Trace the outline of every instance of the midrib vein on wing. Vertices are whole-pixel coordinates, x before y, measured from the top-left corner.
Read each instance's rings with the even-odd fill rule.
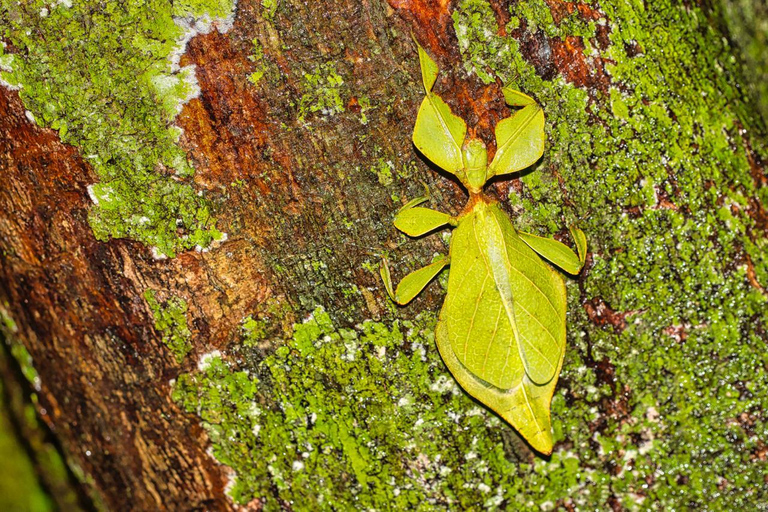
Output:
[[[477,297],[475,304],[475,307],[471,316],[470,323],[464,343],[463,351],[464,353],[464,360],[467,361],[467,353],[470,339],[474,325],[475,320],[477,316],[477,311],[483,295],[485,291],[485,285],[489,277],[489,274],[486,275],[481,286],[480,292]]]
[[[521,304],[518,300],[516,304],[509,304],[508,308],[510,320],[518,345],[520,351],[520,355],[523,361],[528,361],[525,352],[520,344],[525,340],[527,346],[531,347],[535,352],[539,354],[550,367],[552,372],[556,369],[556,365],[552,363],[548,357],[534,344],[529,341],[527,337],[523,337],[520,333],[516,322],[513,308],[518,307],[536,321],[550,337],[557,347],[561,345],[548,327],[541,323],[541,321]],[[518,270],[514,267],[509,259],[509,255],[506,250],[507,244],[505,243],[505,249],[503,255],[505,259],[503,267],[506,269],[511,269],[527,280],[546,298],[548,303],[558,318],[557,310],[540,287],[523,273]],[[494,223],[501,234],[503,240],[503,230],[498,218],[495,214],[491,214]],[[506,308],[507,306],[507,300],[504,293],[499,293]],[[510,290],[510,300],[512,299]],[[526,368],[529,365],[525,364]]]
[[[509,145],[514,143],[514,142],[517,137],[532,119],[538,112],[538,109],[532,109],[533,113],[528,116],[518,127],[510,136],[503,146],[497,151],[497,156],[501,157],[506,150]],[[498,162],[499,159],[495,158],[492,164],[493,169],[494,173],[498,164],[494,167],[493,164],[494,162]],[[513,117],[508,119],[515,118]]]
[[[519,344],[520,336],[515,319],[511,294],[511,289],[506,290],[505,294],[499,287],[500,277],[505,278],[508,285],[509,283],[509,276],[497,276],[493,270],[494,268],[489,260],[491,256],[490,252],[492,248],[486,244],[486,246],[482,245],[478,236],[476,223],[472,223],[473,232],[488,273],[494,277],[494,281],[509,322],[515,338],[514,341],[517,346],[519,355],[522,359],[524,355]],[[503,233],[495,216],[491,213],[499,228],[503,244]],[[506,269],[510,265],[502,265],[502,269]],[[505,254],[507,251],[500,251]]]
[[[548,295],[531,279],[525,274],[512,265],[508,254],[505,254],[507,259],[506,263],[507,263],[506,267],[511,269],[524,278],[533,286],[540,292],[540,294],[546,298],[547,302],[557,317],[561,317],[557,309],[551,301]],[[493,216],[493,220],[501,232],[501,226],[499,221],[495,214]],[[521,252],[512,247],[518,254],[522,254]],[[509,247],[505,242],[505,249]]]
[[[503,306],[500,305],[497,316],[493,332],[488,342],[484,359],[482,369],[484,375],[485,375],[488,358],[494,341],[498,332],[500,318],[502,317]],[[505,359],[505,363],[501,373],[503,376],[503,371],[506,366],[508,359],[508,350],[507,355]]]

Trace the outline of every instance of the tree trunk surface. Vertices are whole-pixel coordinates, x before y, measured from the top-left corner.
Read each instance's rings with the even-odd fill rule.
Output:
[[[112,510],[188,510],[429,507],[435,508],[560,506],[567,509],[730,506],[747,509],[766,505],[768,371],[768,226],[764,122],[743,90],[743,67],[731,48],[719,6],[704,3],[511,1],[331,0],[317,4],[287,0],[239,0],[231,27],[221,20],[191,37],[178,64],[192,66],[200,91],[167,120],[182,129],[179,144],[194,169],[194,176],[178,174],[158,160],[150,174],[203,194],[218,234],[196,249],[179,241],[193,230],[183,225],[167,247],[138,235],[104,236],[96,224],[93,183],[114,181],[95,166],[86,128],[69,119],[65,136],[66,95],[88,95],[89,89],[65,90],[57,78],[40,93],[41,77],[23,67],[64,41],[101,48],[88,31],[130,15],[103,1],[69,8],[86,32],[45,39],[43,25],[65,8],[0,1],[0,16],[4,54],[24,81],[20,87],[0,86],[0,305],[7,342],[29,352],[37,414],[52,432],[96,507]],[[407,239],[392,227],[393,212],[428,189],[432,207],[456,215],[467,200],[461,186],[417,154],[410,137],[423,93],[414,38],[433,56],[442,70],[435,89],[494,154],[493,126],[510,114],[500,89],[507,82],[540,101],[547,117],[547,149],[535,168],[488,186],[520,228],[568,242],[566,225],[577,223],[587,234],[590,255],[584,272],[569,281],[568,351],[553,405],[556,445],[552,457],[537,456],[509,427],[457,389],[439,358],[431,334],[444,292],[444,277],[406,308],[393,308],[376,273],[379,260],[387,255],[397,279],[448,250],[445,237]],[[87,75],[74,58],[50,72]],[[93,93],[85,103],[115,105],[128,100]],[[124,208],[143,216],[146,200]],[[116,69],[124,65],[122,53],[109,57]]]

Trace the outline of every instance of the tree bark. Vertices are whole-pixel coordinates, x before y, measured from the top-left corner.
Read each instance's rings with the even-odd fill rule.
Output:
[[[100,180],[78,147],[62,143],[56,130],[31,122],[19,91],[0,86],[0,304],[17,329],[5,333],[27,348],[40,379],[36,411],[60,442],[68,461],[88,476],[88,491],[97,505],[112,510],[228,510],[236,506],[224,491],[231,474],[211,453],[208,427],[171,397],[175,379],[194,374],[204,353],[238,354],[244,318],[251,316],[265,326],[259,354],[270,354],[316,306],[323,306],[340,330],[370,319],[386,323],[439,309],[443,291],[434,284],[407,309],[393,310],[371,265],[389,253],[400,276],[447,249],[439,236],[408,242],[391,227],[393,211],[428,187],[435,207],[456,215],[467,199],[461,187],[418,156],[409,139],[422,93],[414,37],[437,61],[442,71],[436,90],[494,154],[493,127],[510,112],[501,95],[501,71],[469,56],[477,41],[462,49],[451,14],[471,12],[473,2],[331,0],[317,5],[281,0],[270,15],[264,2],[240,0],[232,30],[196,35],[189,43],[180,65],[194,64],[201,95],[187,102],[174,122],[184,130],[180,142],[195,166],[194,187],[210,196],[217,227],[228,236],[204,251],[186,250],[171,258],[158,259],[146,245],[130,239],[97,240],[87,218],[94,205],[87,187]],[[749,403],[729,414],[740,433],[732,448],[753,468],[765,467],[765,441],[747,440],[764,432],[766,416],[753,404],[765,400],[764,371],[753,359],[766,345],[766,243],[768,239],[764,126],[738,89],[741,67],[730,60],[716,5],[636,6],[637,17],[673,13],[668,46],[668,58],[653,54],[610,5],[600,8],[557,0],[530,3],[538,21],[511,16],[520,3],[490,0],[493,22],[488,40],[518,45],[513,53],[536,72],[516,84],[543,103],[553,141],[536,170],[490,184],[489,191],[529,228],[564,239],[566,223],[579,220],[589,239],[591,253],[586,271],[570,283],[569,348],[561,389],[568,405],[597,407],[597,419],[584,426],[584,446],[562,438],[559,449],[579,452],[602,435],[615,440],[622,425],[634,424],[633,411],[651,397],[662,404],[664,389],[649,381],[644,388],[624,364],[636,338],[677,339],[680,352],[691,350],[685,339],[710,336],[713,324],[736,329],[723,338],[756,371]],[[697,112],[682,120],[677,105],[648,93],[651,88],[699,91],[728,109],[729,119]],[[181,297],[192,351],[180,356],[169,350],[157,309],[165,311]],[[713,308],[691,290],[711,290],[715,281],[750,296],[750,306],[714,318]],[[342,108],[316,111],[307,75],[327,76],[331,71],[344,79],[338,90]],[[651,67],[627,68],[619,75],[618,47],[623,59],[668,59],[694,78],[681,86],[672,75],[643,76]],[[655,233],[642,220],[653,214],[701,225],[671,242],[659,238],[677,224],[652,223]],[[536,81],[582,91],[579,103],[557,104]],[[718,279],[680,269],[717,262],[700,255],[717,250],[730,263],[711,269]],[[608,140],[569,140],[565,132],[584,132],[583,122],[601,126]],[[532,460],[533,454],[517,439],[502,448],[509,460]],[[579,365],[593,377],[590,385],[605,392],[599,398],[580,394]],[[618,487],[596,501],[618,509],[631,506]],[[767,497],[726,482],[723,488],[754,505]],[[674,498],[649,493],[650,499],[702,504],[702,495],[683,491]],[[271,496],[256,496],[251,507],[280,503],[290,509],[276,483]],[[648,260],[632,268],[625,252],[646,247]],[[649,139],[642,122],[669,134],[669,144]],[[593,23],[592,35],[568,35],[565,26]],[[468,62],[500,79],[487,83],[468,70]],[[526,217],[520,205],[551,205],[549,219],[544,209]],[[657,107],[658,119],[633,117],[633,112]],[[257,371],[258,359],[243,358],[237,368]],[[717,45],[719,52],[683,55],[707,44]],[[722,136],[728,146],[713,151],[707,142]],[[254,85],[247,78],[260,68],[267,71]],[[7,53],[21,47],[6,33]],[[678,278],[686,284],[670,292],[667,283]],[[716,198],[692,204],[686,195]],[[489,419],[483,430],[507,428]],[[675,242],[696,253],[674,253]],[[252,59],[255,39],[263,55]],[[689,307],[675,294],[691,294]],[[472,448],[458,445],[443,448],[463,452]],[[706,58],[710,67],[691,69]],[[572,509],[568,496],[557,502]],[[609,269],[620,264],[627,275]]]

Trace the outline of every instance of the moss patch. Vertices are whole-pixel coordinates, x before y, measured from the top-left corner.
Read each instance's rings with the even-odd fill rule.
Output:
[[[269,510],[279,509],[281,503],[290,503],[302,510],[392,507],[396,510],[428,505],[464,508],[484,503],[489,506],[526,498],[520,491],[523,485],[540,488],[534,499],[545,502],[552,495],[562,494],[579,481],[575,457],[558,453],[550,463],[518,466],[505,452],[505,445],[515,438],[509,427],[464,395],[447,373],[433,345],[434,316],[427,315],[416,320],[386,324],[366,322],[354,329],[335,328],[326,312],[318,308],[306,322],[296,325],[293,336],[265,358],[245,348],[236,357],[210,357],[201,372],[179,376],[172,395],[189,411],[200,415],[212,439],[214,456],[237,473],[230,494],[240,504],[261,497]],[[249,370],[236,367],[235,360],[250,359]],[[247,319],[244,326],[248,338],[251,322]],[[558,482],[553,488],[550,478]]]
[[[0,0],[0,23],[3,38],[13,46],[13,60],[0,51],[0,79],[20,87],[21,99],[40,125],[58,130],[61,141],[77,146],[100,178],[90,191],[95,204],[89,217],[94,233],[100,240],[129,237],[155,247],[162,253],[171,256],[180,250],[207,245],[222,236],[214,227],[206,200],[193,189],[189,179],[193,172],[185,153],[176,145],[180,132],[171,124],[182,102],[195,94],[194,68],[174,69],[169,58],[183,36],[183,28],[174,22],[174,16],[203,17],[223,17],[229,15],[233,7],[232,0],[190,0],[178,3],[165,0],[110,2],[88,1],[66,2]]]
[[[577,455],[579,471],[587,471],[598,481],[593,489],[581,489],[572,497],[599,508],[615,497],[626,507],[634,500],[647,500],[665,507],[753,508],[767,499],[764,489],[749,485],[766,472],[766,460],[760,456],[766,432],[766,395],[755,391],[767,386],[765,349],[768,311],[766,295],[750,283],[748,272],[754,271],[760,284],[768,284],[767,240],[752,215],[754,198],[765,203],[768,192],[752,179],[742,129],[747,129],[754,150],[765,159],[759,120],[746,103],[735,80],[742,75],[731,49],[709,21],[718,14],[663,1],[645,5],[619,2],[601,3],[604,16],[595,23],[608,25],[610,44],[601,50],[592,28],[553,23],[539,7],[529,12],[529,1],[512,5],[513,29],[525,19],[529,29],[553,37],[583,37],[585,58],[603,57],[611,80],[608,90],[578,88],[560,78],[545,80],[519,54],[517,41],[496,35],[494,13],[484,0],[463,0],[454,16],[462,50],[469,67],[517,86],[543,104],[547,119],[549,146],[540,165],[522,178],[524,190],[510,199],[519,214],[517,225],[545,234],[556,232],[567,222],[577,221],[590,240],[594,264],[581,290],[585,299],[599,298],[615,310],[629,315],[620,334],[589,321],[572,288],[569,326],[576,335],[566,356],[562,388],[568,401],[600,403],[603,417],[613,410],[610,422],[597,423],[597,411],[581,405],[574,408],[556,401],[554,409],[568,447]],[[597,361],[613,374],[595,371]]]
[[[154,290],[149,289],[144,292],[144,297],[153,313],[155,329],[162,334],[162,340],[174,355],[177,363],[181,363],[192,348],[190,341],[191,333],[188,327],[186,315],[188,307],[186,301],[179,297],[173,297],[161,304],[156,298]]]
[[[768,193],[752,180],[742,129],[746,129],[754,150],[765,159],[756,122],[734,80],[741,72],[726,41],[710,26],[709,13],[669,2],[604,4],[602,18],[586,24],[570,17],[556,24],[542,2],[517,2],[511,7],[512,25],[540,38],[575,37],[583,39],[585,58],[603,58],[611,80],[600,89],[581,89],[560,78],[545,80],[520,56],[517,39],[498,36],[495,15],[485,0],[460,1],[454,20],[467,66],[489,82],[497,76],[539,99],[546,111],[549,146],[541,163],[523,177],[523,191],[509,198],[521,229],[549,235],[576,221],[588,235],[594,265],[578,291],[571,282],[568,351],[552,410],[557,449],[551,458],[519,462],[512,454],[524,452],[511,429],[463,394],[444,369],[433,343],[434,316],[426,313],[414,321],[367,322],[352,329],[337,328],[320,309],[273,353],[261,353],[249,327],[239,352],[213,358],[202,371],[180,376],[173,395],[189,411],[198,413],[211,434],[215,456],[237,472],[232,494],[239,503],[262,497],[270,510],[287,503],[305,509],[437,507],[527,509],[681,508],[752,509],[768,500],[762,481],[768,468],[765,456],[768,362],[765,350],[768,300],[749,278],[768,284],[767,242],[752,217],[754,197],[765,202]],[[615,327],[603,321],[608,313],[578,304],[581,297],[615,311]],[[597,41],[597,26],[608,26],[608,44]]]
[[[333,63],[325,63],[318,66],[310,73],[304,73],[302,83],[303,94],[298,105],[298,120],[303,123],[309,115],[317,113],[325,118],[335,115],[344,111],[344,103],[341,97],[344,80],[337,72]]]

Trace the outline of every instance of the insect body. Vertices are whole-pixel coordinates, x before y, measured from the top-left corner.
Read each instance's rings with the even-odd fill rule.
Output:
[[[436,330],[436,342],[443,360],[460,385],[471,395],[492,409],[513,426],[538,451],[549,455],[553,445],[550,418],[550,403],[562,365],[565,348],[566,291],[562,276],[541,258],[572,274],[578,274],[584,264],[586,245],[584,234],[576,228],[571,229],[579,255],[558,241],[517,231],[496,202],[483,195],[482,188],[492,176],[515,172],[531,165],[542,156],[545,138],[543,111],[530,97],[508,88],[503,91],[508,104],[523,108],[497,124],[495,132],[498,149],[492,162],[488,165],[485,144],[477,139],[466,140],[466,124],[431,90],[439,72],[436,63],[419,47],[420,61],[426,96],[420,108],[413,134],[414,145],[431,161],[458,177],[471,194],[465,210],[458,217],[417,206],[423,199],[410,202],[395,217],[395,227],[411,236],[420,236],[440,228],[454,227],[448,256],[440,256],[431,264],[406,276],[394,291],[386,261],[380,271],[390,297],[401,305],[409,302],[441,271],[450,264],[448,289]]]

